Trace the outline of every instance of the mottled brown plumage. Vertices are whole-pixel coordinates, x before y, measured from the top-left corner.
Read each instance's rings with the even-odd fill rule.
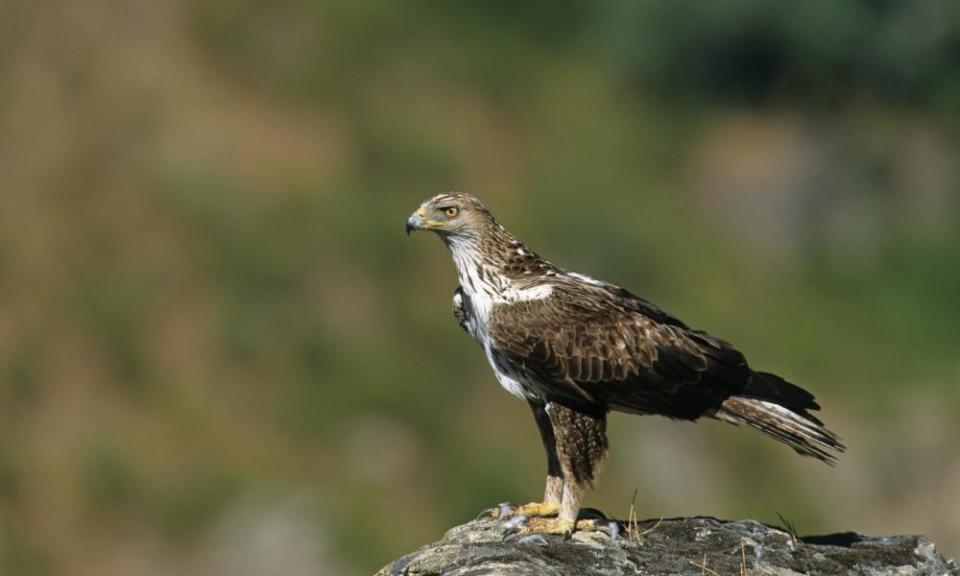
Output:
[[[422,229],[435,231],[449,248],[461,282],[454,295],[454,313],[459,324],[479,342],[503,388],[528,401],[534,411],[548,457],[548,479],[544,502],[520,507],[520,513],[559,513],[559,521],[547,530],[571,530],[584,490],[592,486],[606,453],[606,413],[611,410],[689,420],[707,417],[750,426],[792,447],[799,453],[832,463],[843,444],[809,412],[820,408],[810,393],[773,374],[751,370],[743,355],[730,344],[703,331],[696,330],[651,303],[618,286],[559,268],[539,257],[505,229],[475,197],[454,192],[429,199],[407,222],[407,231]]]

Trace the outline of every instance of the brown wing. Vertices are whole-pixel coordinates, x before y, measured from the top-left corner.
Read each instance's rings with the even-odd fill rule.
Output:
[[[538,392],[551,400],[596,404],[623,411],[660,414],[676,418],[696,419],[748,384],[752,374],[742,355],[730,345],[703,332],[693,330],[663,311],[616,286],[557,287],[548,298],[495,307],[488,328],[494,349],[516,370],[523,372],[538,384]]]

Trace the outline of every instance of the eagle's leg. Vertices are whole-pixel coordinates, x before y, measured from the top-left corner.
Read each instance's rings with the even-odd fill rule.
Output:
[[[594,485],[607,452],[608,444],[605,432],[606,424],[606,414],[603,410],[591,411],[579,411],[554,403],[548,403],[545,408],[550,420],[555,438],[556,455],[563,476],[563,487],[558,518],[528,523],[521,531],[525,533],[554,533],[558,534],[571,533],[578,527],[577,518],[584,493]]]
[[[542,502],[533,502],[513,508],[504,508],[494,509],[493,513],[494,517],[505,515],[514,516],[537,517],[556,516],[559,512],[563,489],[563,475],[556,449],[556,441],[552,424],[546,410],[546,404],[530,401],[530,405],[539,429],[547,458],[547,474],[544,498]]]
[[[544,498],[542,502],[534,502],[518,507],[514,513],[526,516],[553,516],[559,513],[563,490],[564,481],[556,447],[556,439],[550,418],[543,403],[529,402],[536,420],[547,457],[547,474]]]

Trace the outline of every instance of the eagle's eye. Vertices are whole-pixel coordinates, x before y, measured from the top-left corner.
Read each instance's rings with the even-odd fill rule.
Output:
[[[444,214],[448,218],[452,218],[457,216],[459,212],[459,208],[454,206],[450,206],[443,209]]]

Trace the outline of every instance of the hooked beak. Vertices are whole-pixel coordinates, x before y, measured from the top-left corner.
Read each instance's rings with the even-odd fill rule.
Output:
[[[425,210],[421,207],[409,217],[406,222],[405,229],[406,234],[409,236],[412,231],[423,229],[424,225]]]

